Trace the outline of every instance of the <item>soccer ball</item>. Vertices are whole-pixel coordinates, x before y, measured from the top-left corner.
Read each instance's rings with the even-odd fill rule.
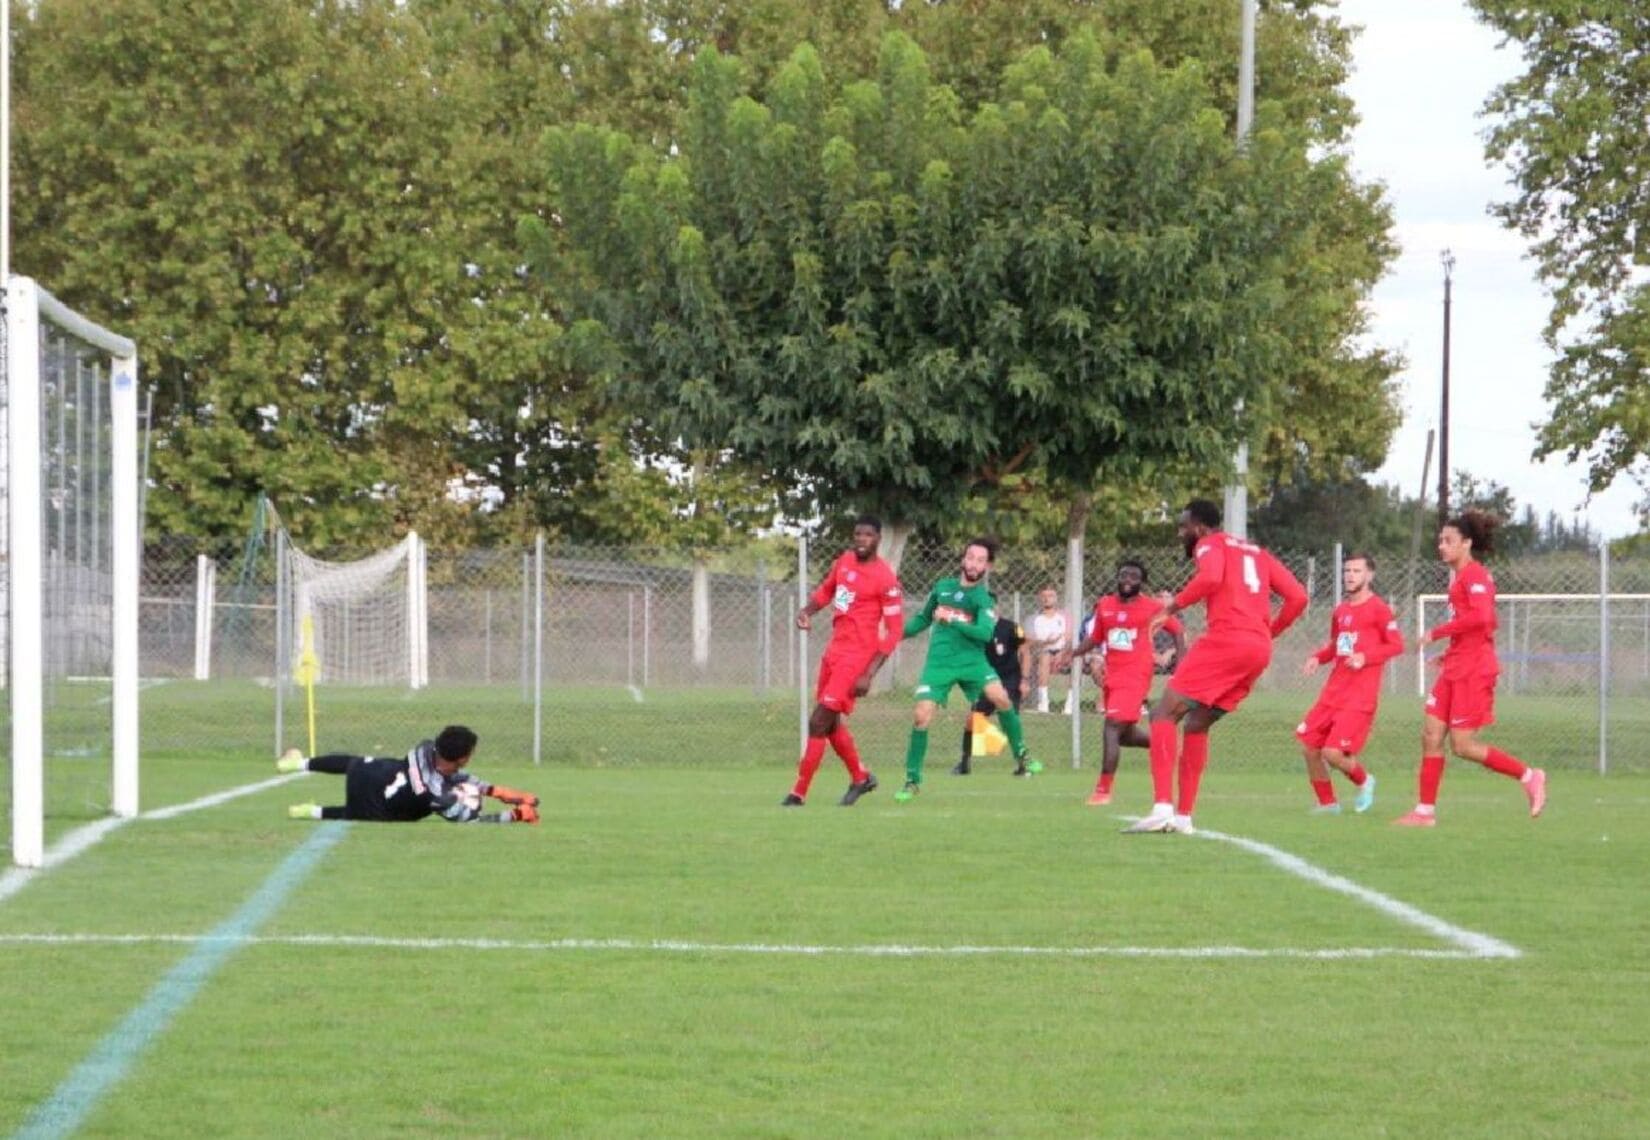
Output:
[[[478,784],[469,780],[453,785],[452,790],[458,802],[472,811],[479,810],[483,799],[482,793]]]

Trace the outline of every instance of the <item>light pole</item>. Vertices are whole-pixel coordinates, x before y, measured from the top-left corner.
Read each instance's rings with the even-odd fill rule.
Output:
[[[1236,132],[1236,136],[1240,149],[1245,142],[1252,124],[1255,80],[1255,46],[1256,0],[1242,0],[1241,40]],[[1223,514],[1225,531],[1237,538],[1247,538],[1247,504],[1248,442],[1244,440],[1239,443],[1234,460],[1234,478],[1225,489]],[[1241,426],[1245,406],[1240,399],[1235,413]]]
[[[1450,431],[1450,373],[1451,339],[1452,275],[1456,260],[1450,250],[1445,249],[1440,256],[1444,271],[1442,373],[1439,436],[1438,515],[1440,528],[1446,523],[1449,517],[1450,473],[1449,453]]]

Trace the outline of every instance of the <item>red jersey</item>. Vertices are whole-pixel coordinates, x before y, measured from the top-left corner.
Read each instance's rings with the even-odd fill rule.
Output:
[[[820,610],[829,605],[833,612],[833,628],[828,650],[891,653],[900,639],[903,627],[902,592],[896,575],[887,562],[878,556],[863,562],[850,550],[843,553],[832,565],[811,600]]]
[[[1195,576],[1174,599],[1180,610],[1206,599],[1208,634],[1272,640],[1289,627],[1305,609],[1309,600],[1302,584],[1264,548],[1221,532],[1212,532],[1198,541],[1194,549]],[[1283,604],[1274,619],[1271,610],[1271,594],[1280,595]]]
[[[1374,712],[1378,705],[1384,663],[1403,651],[1403,640],[1397,623],[1388,605],[1378,596],[1372,594],[1362,603],[1343,602],[1335,607],[1331,620],[1329,641],[1312,655],[1321,663],[1335,662],[1318,701],[1320,705],[1353,712]],[[1355,653],[1361,653],[1365,659],[1362,668],[1352,669],[1347,660]]]
[[[1448,596],[1452,612],[1451,620],[1433,629],[1428,636],[1434,640],[1448,638],[1449,644],[1442,658],[1442,676],[1453,680],[1494,675],[1499,672],[1494,640],[1497,623],[1495,606],[1496,588],[1492,577],[1483,564],[1472,560],[1456,575],[1450,586]]]
[[[1144,592],[1127,601],[1114,593],[1101,596],[1095,607],[1094,624],[1088,636],[1103,649],[1108,677],[1115,682],[1131,678],[1149,683],[1154,669],[1153,647],[1147,629],[1150,619],[1163,609],[1163,603]],[[1163,628],[1172,634],[1182,632],[1183,627],[1177,618],[1169,617]]]

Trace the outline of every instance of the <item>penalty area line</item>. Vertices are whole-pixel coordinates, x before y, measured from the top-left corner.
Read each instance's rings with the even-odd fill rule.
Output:
[[[717,943],[664,939],[567,938],[548,940],[513,940],[478,938],[404,938],[324,934],[265,936],[236,932],[216,932],[204,935],[178,934],[0,934],[0,945],[73,947],[168,944],[385,949],[408,951],[494,951],[536,953],[603,952],[709,955],[837,956],[891,958],[1034,957],[1080,959],[1105,958],[1203,960],[1285,959],[1330,961],[1399,958],[1435,960],[1477,960],[1485,955],[1467,950],[1396,947],[1355,947],[1321,948],[1221,946],[1117,946],[1053,947],[998,945],[819,945],[784,943]]]
[[[1210,830],[1200,829],[1193,832],[1193,837],[1229,844],[1263,857],[1281,870],[1322,888],[1342,894],[1361,902],[1394,920],[1425,932],[1455,947],[1468,957],[1498,959],[1519,958],[1523,953],[1517,947],[1488,935],[1469,930],[1432,915],[1414,906],[1319,867],[1295,855],[1260,841]]]
[[[195,940],[188,954],[170,969],[139,1003],[85,1056],[48,1098],[35,1107],[13,1140],[55,1140],[75,1134],[111,1089],[121,1083],[134,1064],[192,1001],[229,957],[245,946],[253,931],[271,919],[294,891],[347,832],[344,823],[330,822],[324,823],[284,859],[234,914],[205,936]]]
[[[0,874],[0,903],[13,896],[41,875],[74,859],[119,828],[133,821],[125,817],[108,817],[73,829],[66,833],[44,853],[42,864],[39,868],[11,867]],[[215,793],[194,800],[142,813],[136,818],[144,820],[163,820],[211,807],[288,783],[301,778],[308,773],[291,773]]]

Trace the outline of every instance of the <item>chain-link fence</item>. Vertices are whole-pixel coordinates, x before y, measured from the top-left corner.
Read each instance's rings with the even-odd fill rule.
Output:
[[[428,554],[426,571],[427,684],[316,684],[315,729],[319,749],[400,750],[448,722],[471,722],[483,735],[485,756],[530,757],[540,730],[545,763],[793,765],[828,623],[801,632],[794,613],[838,552],[790,539],[752,550],[689,553],[628,548],[497,549]],[[1644,769],[1650,718],[1650,557],[1612,559],[1583,553],[1491,560],[1500,592],[1498,723],[1484,736],[1532,762],[1570,768]],[[307,744],[309,708],[278,645],[282,605],[271,547],[252,544],[204,551],[182,544],[157,544],[146,557],[141,611],[145,750],[216,753],[230,748],[261,756],[284,744]],[[1299,666],[1324,641],[1340,582],[1338,549],[1278,553],[1312,597],[1307,615],[1277,642],[1273,664],[1241,711],[1215,730],[1216,762],[1294,768],[1300,762],[1291,730],[1313,701],[1324,676],[1304,677]],[[1375,552],[1377,590],[1392,606],[1411,650],[1388,665],[1383,706],[1368,754],[1371,763],[1414,766],[1423,692],[1436,673],[1414,650],[1416,630],[1446,620],[1447,573],[1435,560]],[[1183,586],[1191,569],[1181,549],[1002,550],[989,577],[1001,610],[1031,629],[1042,590],[1052,589],[1063,611],[1076,594],[1084,612],[1066,618],[1073,635],[1125,556],[1145,563],[1152,590]],[[926,638],[905,641],[851,721],[869,763],[898,766]],[[1095,685],[1080,672],[1076,716],[1064,715],[1070,676],[1050,678],[1050,713],[1026,713],[1033,750],[1050,761],[1096,763],[1099,733]],[[920,606],[934,581],[957,570],[961,550],[913,542],[903,552],[900,569],[909,611]],[[960,728],[964,714],[955,699],[939,724]],[[1187,615],[1188,640],[1202,632],[1201,606]],[[1081,566],[1079,590],[1071,590],[1066,565]]]

